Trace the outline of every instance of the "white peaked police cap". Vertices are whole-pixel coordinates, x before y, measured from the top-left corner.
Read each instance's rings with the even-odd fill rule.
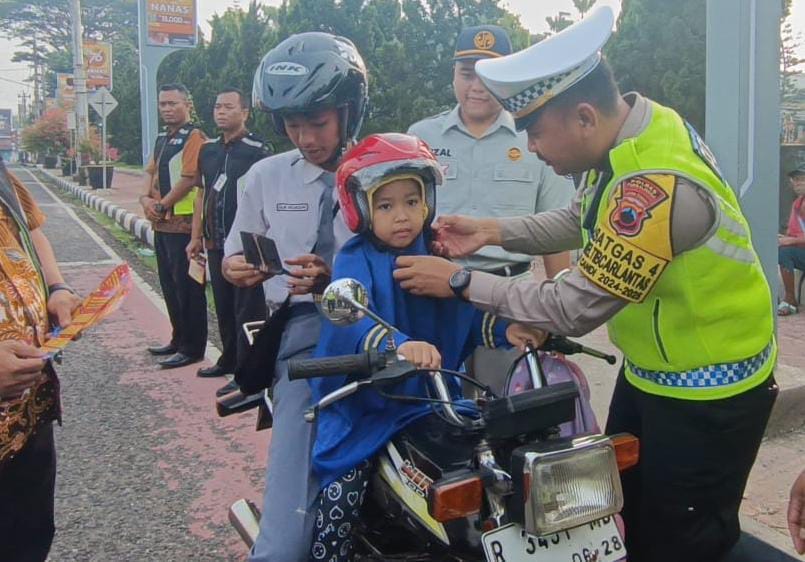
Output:
[[[588,16],[558,33],[530,47],[507,56],[478,60],[475,71],[487,88],[514,117],[520,130],[525,117],[537,110],[550,100],[578,82],[596,67],[601,59],[601,49],[611,35],[614,23],[614,12],[607,6],[599,6],[590,12]]]

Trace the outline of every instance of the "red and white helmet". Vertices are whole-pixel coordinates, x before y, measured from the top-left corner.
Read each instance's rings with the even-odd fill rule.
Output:
[[[398,176],[417,176],[421,179],[424,190],[423,197],[425,209],[425,226],[430,225],[434,218],[436,201],[435,187],[443,182],[441,168],[425,142],[414,136],[398,133],[386,133],[369,135],[344,155],[336,173],[336,184],[341,209],[348,228],[357,234],[367,231],[371,225],[370,199],[368,194]]]

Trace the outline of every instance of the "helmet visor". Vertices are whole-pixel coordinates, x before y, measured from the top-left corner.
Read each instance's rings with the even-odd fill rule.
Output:
[[[353,189],[357,189],[368,193],[399,176],[416,176],[421,178],[424,186],[431,185],[435,187],[443,182],[443,177],[441,168],[435,160],[421,159],[398,160],[389,162],[378,163],[361,169],[351,174],[348,185]]]

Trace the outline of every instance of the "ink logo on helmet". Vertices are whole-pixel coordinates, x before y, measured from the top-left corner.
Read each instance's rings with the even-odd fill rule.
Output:
[[[489,31],[483,30],[477,33],[474,37],[473,41],[476,48],[482,50],[490,50],[494,46],[496,41],[494,34]]]
[[[295,76],[301,76],[309,73],[309,69],[302,65],[292,62],[277,62],[272,64],[267,68],[266,73],[272,75]]]
[[[642,176],[637,176],[626,180],[619,185],[616,195],[616,206],[610,215],[610,224],[617,234],[629,237],[634,237],[640,233],[646,220],[651,217],[650,210],[658,206],[670,196],[656,183]]]

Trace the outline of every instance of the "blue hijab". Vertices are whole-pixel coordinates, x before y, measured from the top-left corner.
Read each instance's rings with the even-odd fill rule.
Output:
[[[475,346],[471,332],[480,312],[468,303],[455,299],[440,299],[413,295],[402,289],[392,276],[396,258],[401,255],[428,255],[425,237],[421,235],[404,251],[378,247],[370,236],[355,236],[342,248],[335,261],[332,279],[349,277],[360,281],[367,289],[370,308],[399,331],[395,336],[397,346],[408,340],[425,341],[434,345],[441,352],[443,368],[457,370]],[[429,404],[386,399],[373,389],[365,388],[355,394],[320,411],[313,454],[313,466],[324,487],[375,453],[396,433],[408,424],[432,411]],[[364,338],[376,324],[372,319],[365,318],[351,326],[338,327],[325,321],[314,357],[321,357],[364,352]],[[427,396],[425,376],[416,376],[383,391],[397,395]],[[349,382],[347,376],[313,379],[309,380],[314,401]],[[460,397],[460,386],[454,377],[446,377],[454,397]]]

